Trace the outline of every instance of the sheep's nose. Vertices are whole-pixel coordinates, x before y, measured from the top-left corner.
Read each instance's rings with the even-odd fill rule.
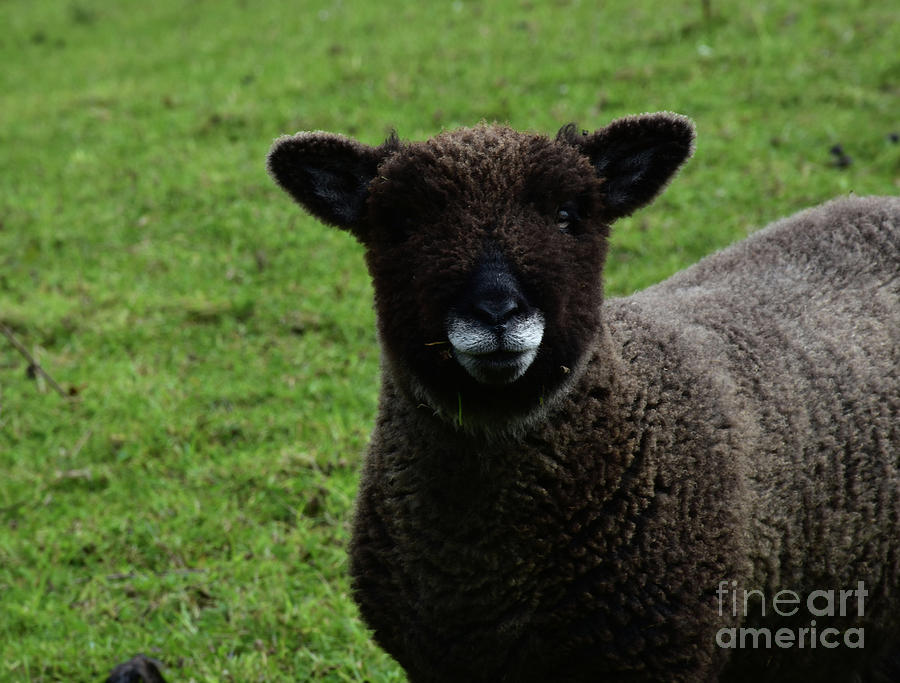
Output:
[[[500,297],[486,298],[481,299],[474,304],[474,311],[476,319],[490,326],[502,325],[511,319],[520,309],[518,301],[513,296],[498,296]]]

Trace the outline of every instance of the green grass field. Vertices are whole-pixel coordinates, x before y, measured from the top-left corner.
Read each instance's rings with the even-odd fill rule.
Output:
[[[368,283],[359,245],[303,215],[265,175],[264,157],[274,136],[303,129],[332,129],[377,144],[393,126],[405,138],[421,139],[446,128],[488,120],[552,134],[567,121],[595,128],[622,114],[667,109],[693,116],[700,132],[696,157],[655,206],[617,225],[607,275],[609,293],[622,295],[652,283],[777,217],[839,194],[899,193],[900,146],[889,138],[900,130],[900,25],[891,0],[713,2],[706,17],[701,0],[674,2],[519,0],[410,3],[353,0],[176,2],[4,0],[0,10],[0,320],[69,395],[64,398],[0,335],[0,669],[1,681],[97,681],[117,662],[141,650],[164,661],[171,681],[403,680],[403,673],[371,641],[348,594],[345,548],[359,468],[376,405],[378,357]],[[838,169],[829,150],[838,143],[853,162]]]

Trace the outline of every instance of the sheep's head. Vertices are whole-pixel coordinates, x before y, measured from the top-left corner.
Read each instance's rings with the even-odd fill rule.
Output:
[[[327,223],[350,231],[366,248],[367,261],[374,284],[380,336],[391,371],[403,389],[452,419],[499,426],[496,421],[521,419],[558,394],[585,361],[600,330],[601,278],[610,223],[651,201],[692,152],[694,133],[690,120],[670,113],[623,118],[593,133],[579,133],[572,125],[564,127],[554,139],[487,125],[447,132],[425,142],[403,143],[394,137],[374,148],[338,135],[314,131],[277,139],[269,156],[269,171],[278,183],[311,213]]]

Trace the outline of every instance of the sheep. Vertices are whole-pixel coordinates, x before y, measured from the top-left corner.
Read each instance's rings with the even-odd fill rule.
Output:
[[[362,473],[349,552],[353,596],[376,641],[404,667],[411,681],[900,681],[900,198],[841,198],[784,219],[633,296],[603,300],[602,275],[611,223],[651,202],[694,151],[694,125],[683,115],[660,113],[621,118],[590,134],[565,125],[554,139],[490,124],[448,131],[424,142],[401,142],[394,133],[379,147],[323,131],[277,138],[267,159],[270,176],[315,218],[350,232],[363,246],[373,286],[382,364],[378,414]]]

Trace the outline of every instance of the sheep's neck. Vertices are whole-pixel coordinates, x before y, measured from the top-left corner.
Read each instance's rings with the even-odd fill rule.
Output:
[[[633,541],[653,514],[654,468],[642,437],[626,418],[635,405],[626,384],[621,384],[620,365],[613,354],[595,354],[548,418],[517,437],[504,440],[481,438],[458,429],[408,401],[387,378],[382,388],[382,407],[362,479],[351,556],[351,568],[363,612],[390,650],[396,619],[409,620],[415,633],[431,627],[469,633],[487,649],[517,647],[538,612],[581,600],[579,576],[589,576],[597,595],[606,594],[609,602],[624,589],[613,570],[613,559],[639,551]],[[572,550],[572,575],[547,593],[545,571],[565,547]],[[449,602],[440,596],[449,584],[466,593]],[[381,616],[388,603],[399,612],[388,618]],[[490,634],[482,632],[483,623],[492,623]]]
[[[568,390],[545,418],[511,437],[482,436],[459,428],[413,401],[395,387],[389,375],[383,380],[381,410],[367,466],[366,481],[377,486],[377,497],[400,506],[384,512],[392,518],[405,518],[414,526],[422,525],[434,531],[446,525],[446,532],[460,535],[460,541],[471,546],[471,534],[483,534],[494,523],[501,527],[520,517],[522,522],[535,516],[528,506],[556,506],[559,514],[577,516],[579,508],[609,500],[611,505],[634,484],[645,486],[641,453],[644,446],[631,414],[636,401],[631,382],[623,381],[625,369],[607,336]]]

